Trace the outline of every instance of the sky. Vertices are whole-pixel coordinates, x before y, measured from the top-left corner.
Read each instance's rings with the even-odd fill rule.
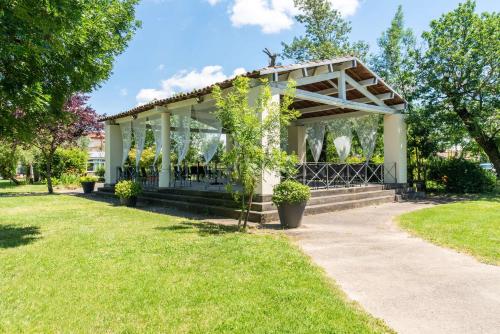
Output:
[[[164,98],[176,93],[201,88],[243,72],[265,67],[268,61],[262,50],[267,47],[278,54],[282,49],[281,42],[291,42],[294,36],[303,35],[303,27],[292,18],[297,12],[292,0],[142,0],[136,10],[136,17],[142,22],[142,26],[136,33],[125,52],[116,58],[112,76],[93,92],[89,103],[100,114],[116,114],[152,100]],[[371,52],[377,52],[377,40],[390,23],[398,6],[403,5],[406,26],[411,27],[418,36],[429,27],[430,21],[453,9],[462,1],[456,0],[329,0],[352,25],[351,41],[363,40],[369,43]],[[500,11],[500,0],[477,0],[477,11]]]

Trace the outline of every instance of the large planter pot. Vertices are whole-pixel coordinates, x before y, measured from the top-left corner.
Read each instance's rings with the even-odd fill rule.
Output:
[[[82,187],[85,194],[88,194],[93,192],[95,187],[95,182],[81,182]]]
[[[137,203],[137,197],[133,196],[134,197],[124,198],[120,198],[120,200],[121,204],[126,206],[129,207],[135,207]]]
[[[278,211],[281,225],[285,228],[298,228],[301,224],[307,202],[301,202],[299,203],[283,203],[278,206]]]

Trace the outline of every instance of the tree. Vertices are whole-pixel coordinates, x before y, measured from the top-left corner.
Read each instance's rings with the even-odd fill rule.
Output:
[[[253,103],[249,102],[250,84],[250,79],[246,77],[237,77],[234,82],[234,87],[227,95],[222,93],[221,87],[215,86],[212,93],[216,102],[216,115],[221,122],[223,128],[230,134],[234,144],[231,151],[223,154],[223,160],[227,166],[234,168],[232,179],[242,186],[241,191],[229,188],[235,200],[240,202],[241,208],[238,224],[239,228],[245,212],[243,228],[246,228],[250,209],[255,189],[265,171],[275,171],[288,170],[292,167],[295,160],[280,149],[280,126],[286,126],[298,116],[298,112],[289,108],[293,102],[294,86],[291,82],[280,103],[272,101],[271,89],[266,80],[263,80],[257,99]]]
[[[85,1],[65,0],[51,0],[41,1],[20,0],[16,1],[2,1],[0,9],[0,136],[28,137],[35,134],[33,130],[36,125],[53,117],[60,117],[64,103],[76,92],[89,92],[95,88],[110,75],[114,58],[123,51],[139,24],[134,18],[137,0],[89,0]]]
[[[410,175],[415,171],[417,180],[421,180],[425,176],[424,169],[424,159],[429,158],[438,148],[436,140],[432,140],[436,128],[433,124],[431,109],[423,107],[419,98],[419,76],[418,65],[419,53],[416,47],[416,39],[411,29],[404,26],[404,16],[402,6],[399,6],[389,27],[378,40],[379,52],[371,58],[372,69],[408,101],[406,122],[408,126],[408,143]]]
[[[5,179],[8,179],[17,184],[20,182],[15,178],[16,174],[16,169],[19,158],[20,160],[19,146],[17,142],[7,142],[3,140],[0,140],[0,176]]]
[[[443,116],[442,120],[451,126],[456,125],[463,127],[485,152],[496,169],[500,174],[500,105],[499,101],[500,93],[500,13],[475,13],[475,1],[468,0],[456,9],[431,22],[431,30],[422,35],[427,44],[422,63],[422,77],[424,81],[426,103],[434,108],[435,112]]]
[[[368,46],[365,42],[361,41],[353,43],[349,42],[349,35],[352,29],[349,22],[344,20],[336,9],[333,8],[329,0],[294,0],[294,4],[302,12],[295,17],[297,21],[305,26],[305,36],[295,37],[291,44],[281,43],[284,49],[282,57],[286,59],[292,59],[298,62],[323,60],[348,55],[355,55],[362,59],[364,59],[368,51]]]
[[[53,118],[51,122],[47,123],[38,123],[36,127],[36,137],[31,143],[39,149],[45,163],[45,169],[47,181],[48,191],[51,195],[53,193],[52,180],[51,182],[54,154],[59,147],[75,144],[78,139],[91,133],[102,130],[102,124],[98,122],[98,116],[94,109],[86,104],[89,98],[88,96],[78,94],[73,96],[64,104],[60,118]]]

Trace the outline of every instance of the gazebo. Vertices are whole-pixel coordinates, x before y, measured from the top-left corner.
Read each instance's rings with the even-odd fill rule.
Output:
[[[242,74],[252,79],[250,102],[257,98],[261,83],[260,78],[267,78],[272,89],[273,101],[279,101],[289,79],[293,79],[297,85],[295,100],[292,107],[300,112],[300,117],[287,128],[286,151],[295,153],[300,161],[295,179],[316,189],[325,189],[373,184],[397,186],[407,182],[406,129],[403,111],[406,106],[405,100],[376,74],[355,57],[343,57],[324,61],[269,67]],[[206,166],[211,160],[220,142],[225,142],[225,149],[230,150],[232,145],[231,134],[222,129],[214,113],[216,106],[211,94],[213,86],[154,101],[115,115],[104,117],[106,141],[105,184],[110,187],[123,178],[133,178],[141,181],[149,189],[162,192],[177,188],[222,192],[221,184],[229,181],[220,168],[208,172]],[[155,162],[161,158],[161,168],[141,169],[138,163],[143,150],[147,127],[152,128],[156,149]],[[339,162],[331,163],[319,160],[321,153],[325,131],[329,131],[339,157]],[[257,192],[258,196],[264,197],[271,194],[273,186],[280,182],[281,176],[271,172],[263,174]],[[383,163],[377,164],[370,161],[377,136],[377,130],[383,121],[383,140],[384,146]],[[346,162],[354,135],[359,139],[366,162],[354,164]],[[205,164],[194,166],[187,166],[183,163],[190,145],[198,145],[201,149]],[[126,169],[124,164],[131,148],[132,132],[135,143],[137,164]],[[216,84],[224,90],[231,90],[234,78]],[[176,143],[177,164],[171,164],[172,141]],[[306,161],[307,146],[311,150],[312,161]],[[201,188],[201,184],[209,175],[213,176]],[[190,140],[196,134],[196,143]]]

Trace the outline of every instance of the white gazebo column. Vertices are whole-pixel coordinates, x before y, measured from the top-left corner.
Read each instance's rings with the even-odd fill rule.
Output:
[[[385,172],[384,179],[384,183],[407,183],[407,138],[406,125],[403,114],[399,114],[384,115],[384,168]]]
[[[170,159],[171,143],[170,139],[171,123],[171,116],[169,112],[163,112],[161,115],[161,130],[162,152],[162,159],[161,170],[159,174],[159,188],[168,188],[170,184],[170,172],[171,174],[170,165]]]
[[[305,127],[303,126],[290,125],[288,128],[288,154],[294,154],[298,156],[299,163],[306,163],[306,136]]]
[[[257,185],[256,190],[256,195],[264,196],[265,195],[272,195],[274,186],[280,183],[280,175],[278,172],[270,171],[264,171],[260,177],[260,181]],[[261,88],[262,87],[258,86],[250,89],[249,99],[250,103],[254,103],[257,99]],[[270,103],[280,103],[280,96],[279,92],[274,92],[271,98]],[[264,148],[270,145],[264,137],[262,140],[262,147]],[[267,110],[264,110],[261,115],[263,120],[267,115]],[[280,129],[277,127],[275,136],[279,137],[280,133]],[[279,139],[276,144],[279,149]]]
[[[122,137],[120,127],[118,124],[115,124],[111,121],[106,121],[105,126],[105,185],[112,185],[116,183],[117,179],[117,168],[121,166],[122,158]]]

